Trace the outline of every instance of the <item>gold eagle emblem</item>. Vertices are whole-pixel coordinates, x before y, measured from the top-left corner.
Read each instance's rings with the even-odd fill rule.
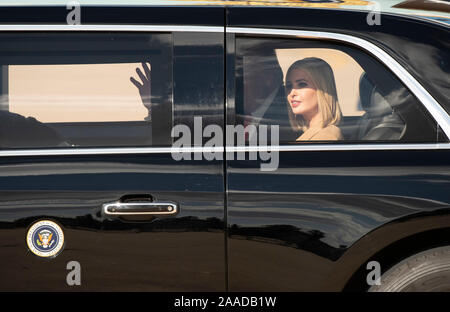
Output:
[[[46,233],[41,235],[41,233],[38,233],[39,239],[38,244],[41,245],[45,248],[47,248],[52,240],[53,233]]]

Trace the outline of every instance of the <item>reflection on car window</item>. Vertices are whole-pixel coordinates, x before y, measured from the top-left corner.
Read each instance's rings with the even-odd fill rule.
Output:
[[[437,130],[436,124],[422,105],[387,68],[363,52],[347,46],[309,40],[237,38],[236,79],[237,83],[236,106],[236,123],[244,125],[278,125],[280,129],[280,143],[332,142],[435,142]]]
[[[164,110],[172,111],[171,42],[171,34],[71,34],[70,41],[68,35],[53,33],[13,34],[5,34],[0,35],[1,57],[0,148],[73,147],[136,146],[167,145],[171,144],[170,135],[171,120],[164,120],[168,127],[155,129],[153,120]],[[15,45],[7,44],[14,38]]]

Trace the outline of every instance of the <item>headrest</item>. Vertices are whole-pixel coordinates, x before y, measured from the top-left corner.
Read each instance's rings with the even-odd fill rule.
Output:
[[[366,110],[366,111],[370,108],[371,102],[371,97],[374,87],[373,85],[369,80],[366,73],[364,72],[361,76],[359,80],[359,85],[360,101],[362,109]]]
[[[384,116],[392,114],[393,110],[392,108],[384,96],[382,96],[378,89],[378,88],[375,87],[372,92],[371,99],[370,110],[370,114],[373,116]]]
[[[363,73],[360,78],[359,82],[360,98],[361,105],[364,110],[372,116],[383,116],[388,115],[392,113],[392,108],[386,100],[384,96],[380,93],[379,89],[370,81],[366,73]]]

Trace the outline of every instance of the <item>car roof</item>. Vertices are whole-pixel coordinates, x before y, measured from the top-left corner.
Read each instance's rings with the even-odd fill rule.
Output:
[[[406,0],[381,0],[377,1],[357,0],[254,0],[250,1],[230,0],[114,0],[76,0],[82,6],[216,6],[225,7],[229,6],[276,7],[294,7],[313,8],[318,9],[322,8],[331,9],[368,11],[386,13],[393,13],[403,15],[415,16],[443,23],[450,26],[450,2],[438,1]],[[5,0],[0,3],[0,6],[66,6],[73,1],[69,1],[63,3],[59,0]]]

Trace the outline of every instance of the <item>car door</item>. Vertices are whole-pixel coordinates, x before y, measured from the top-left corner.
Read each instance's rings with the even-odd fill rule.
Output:
[[[202,158],[177,158],[171,147],[178,138],[171,130],[178,125],[194,133],[193,117],[202,118],[201,129],[211,124],[223,126],[224,93],[223,88],[223,28],[219,27],[147,26],[115,26],[103,27],[77,26],[75,32],[71,26],[23,27],[16,29],[0,26],[0,43],[2,71],[2,113],[0,164],[0,223],[1,273],[0,290],[5,291],[117,290],[168,291],[225,291],[224,198],[223,162],[220,157],[210,160]],[[188,141],[179,152],[190,155],[194,148],[194,141]]]
[[[447,210],[450,200],[445,186],[448,182],[448,136],[448,115],[406,72],[382,50],[355,35],[343,35],[341,31],[320,33],[320,12],[282,9],[272,11],[260,9],[231,8],[228,15],[227,32],[227,84],[227,126],[234,127],[234,135],[243,139],[227,141],[227,201],[229,289],[233,291],[299,291],[342,290],[350,277],[361,267],[358,284],[362,288],[367,287],[364,260],[370,258],[383,239],[401,234],[389,231],[371,240],[369,233],[395,220]],[[329,131],[307,128],[303,122],[317,111],[330,113],[321,117]],[[369,236],[366,244],[352,251],[351,247],[364,236]],[[333,23],[344,25],[344,18],[335,13]],[[261,20],[265,21],[265,28],[261,28]],[[248,132],[241,129],[250,125]],[[320,107],[315,111],[308,106]],[[267,132],[271,127],[273,136]]]

